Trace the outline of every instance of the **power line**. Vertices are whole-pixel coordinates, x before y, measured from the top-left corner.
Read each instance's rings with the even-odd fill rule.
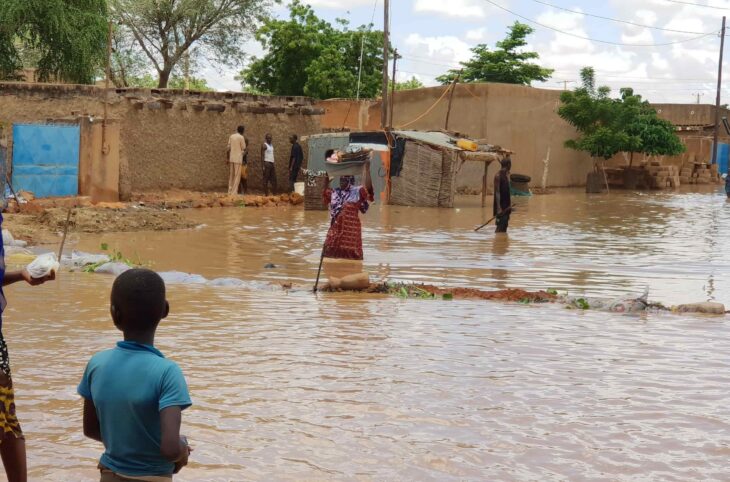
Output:
[[[708,5],[700,4],[695,3],[686,1],[678,0],[664,0],[671,3],[700,7],[713,9],[720,10],[728,10],[727,8]]]
[[[711,35],[716,35],[715,32],[683,40],[663,43],[651,44],[632,44],[616,42],[591,38],[563,31],[559,29],[536,21],[513,11],[491,0],[483,0],[486,2],[498,8],[524,20],[541,27],[546,28],[565,35],[577,38],[594,42],[618,46],[631,47],[653,47],[668,46],[688,42],[705,38]]]
[[[357,99],[359,99],[361,86],[364,49],[365,32],[363,31],[361,41],[361,49],[359,61],[358,75],[357,88]],[[375,0],[373,10],[371,21],[368,27],[367,33],[370,32],[374,23],[375,16],[378,3],[379,0]]]
[[[609,17],[583,12],[577,10],[573,10],[559,6],[540,0],[531,0],[537,3],[553,8],[564,11],[585,16],[626,24],[634,26],[668,32],[688,34],[701,35],[710,35],[716,32],[702,32],[677,30],[664,28],[641,24],[629,21]]]

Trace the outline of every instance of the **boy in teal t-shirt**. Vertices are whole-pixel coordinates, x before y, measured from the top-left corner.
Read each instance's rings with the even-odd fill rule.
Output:
[[[95,354],[89,362],[77,391],[84,399],[84,434],[88,437],[104,443],[105,451],[100,460],[101,480],[125,480],[124,477],[133,477],[137,480],[170,480],[188,461],[190,449],[185,438],[180,436],[181,412],[190,406],[191,402],[184,376],[176,363],[165,358],[154,346],[154,337],[159,322],[168,315],[169,306],[165,298],[165,285],[160,276],[152,271],[144,269],[132,269],[119,276],[114,283],[111,296],[111,313],[115,326],[124,333],[124,341],[118,342],[115,348]]]

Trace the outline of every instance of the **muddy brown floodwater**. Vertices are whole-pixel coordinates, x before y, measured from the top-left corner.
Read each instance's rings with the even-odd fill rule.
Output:
[[[730,378],[730,326],[726,318],[656,314],[632,316],[590,311],[570,311],[554,306],[462,301],[403,300],[380,295],[314,294],[303,288],[286,293],[269,285],[280,281],[312,286],[327,215],[292,209],[229,208],[184,213],[201,228],[175,232],[82,235],[71,239],[74,248],[97,252],[102,242],[161,271],[178,270],[213,278],[237,277],[248,283],[238,288],[169,285],[172,313],[158,332],[158,346],[184,368],[195,404],[184,416],[184,430],[195,447],[191,465],[176,479],[181,481],[408,480],[726,480],[730,475],[730,407],[726,399]],[[472,229],[491,215],[468,198],[455,211],[375,206],[365,219],[366,266],[376,277],[451,286],[569,290],[573,294],[608,297],[640,294],[648,285],[651,300],[672,304],[713,299],[730,305],[730,268],[726,253],[730,232],[730,206],[718,191],[587,196],[577,190],[520,200],[508,238],[496,239],[491,229],[476,234]],[[4,326],[11,353],[20,417],[28,437],[30,481],[94,481],[100,445],[82,438],[81,404],[74,390],[90,354],[111,346],[119,337],[110,323],[107,307],[111,276],[64,272],[56,283],[42,288],[10,287]]]

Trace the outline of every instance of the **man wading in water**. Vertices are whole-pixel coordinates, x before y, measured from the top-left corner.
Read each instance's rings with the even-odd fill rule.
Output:
[[[496,233],[506,233],[512,208],[511,203],[510,182],[509,178],[511,169],[511,159],[508,157],[501,161],[501,170],[495,175],[494,182],[494,196],[493,213],[496,218]]]

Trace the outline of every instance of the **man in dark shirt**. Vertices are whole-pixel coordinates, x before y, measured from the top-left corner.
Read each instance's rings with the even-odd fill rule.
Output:
[[[510,184],[511,158],[507,157],[501,161],[501,168],[495,176],[494,181],[494,196],[493,213],[496,217],[496,233],[506,233],[508,226],[510,214],[512,209],[510,189]]]
[[[290,141],[292,144],[289,166],[289,176],[290,192],[294,192],[294,183],[296,182],[304,157],[302,148],[298,141],[298,137],[295,133],[290,136]]]

